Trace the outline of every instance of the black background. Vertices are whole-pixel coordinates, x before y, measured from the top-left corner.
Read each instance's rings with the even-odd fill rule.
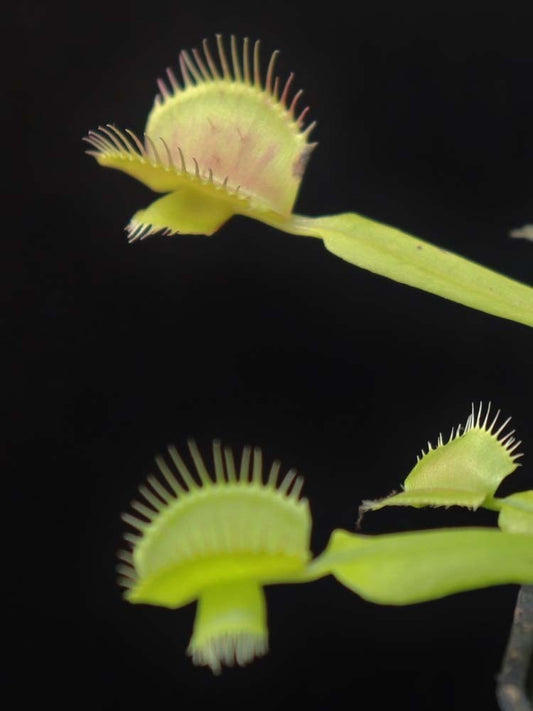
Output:
[[[408,608],[381,607],[363,601],[329,578],[310,585],[268,589],[271,653],[244,670],[228,670],[217,680],[184,657],[195,611],[127,606],[114,582],[115,555],[123,528],[119,516],[152,466],[152,455],[193,435],[206,450],[215,435],[237,448],[246,443],[262,445],[267,460],[278,457],[304,474],[313,514],[313,551],[321,551],[333,527],[353,529],[358,503],[397,488],[427,440],[465,420],[472,402],[490,400],[511,416],[524,445],[523,467],[502,486],[505,493],[532,486],[531,331],[524,326],[477,312],[359,270],[327,253],[320,242],[291,237],[240,217],[232,220],[215,237],[154,237],[129,247],[122,228],[134,212],[153,200],[150,191],[122,174],[104,170],[82,152],[81,135],[107,121],[141,132],[155,92],[154,79],[177,62],[177,52],[219,32],[263,39],[263,58],[279,47],[281,75],[293,70],[319,125],[314,136],[320,143],[311,160],[296,208],[302,214],[326,214],[352,210],[396,226],[531,284],[533,245],[508,238],[508,230],[532,221],[533,131],[531,4],[501,3],[497,12],[432,4],[424,9],[399,3],[325,3],[319,10],[306,3],[173,2],[41,3],[19,2],[13,34],[18,48],[9,55],[4,82],[10,128],[3,141],[16,160],[3,194],[8,198],[3,231],[8,348],[14,356],[4,374],[8,416],[6,486],[13,498],[4,559],[11,598],[6,613],[11,662],[3,672],[16,687],[20,709],[35,700],[58,707],[104,709],[208,708],[228,704],[238,708],[322,708],[495,709],[494,680],[502,656],[517,590],[511,586],[467,593]],[[496,522],[489,512],[405,510],[369,514],[363,529],[369,533]]]

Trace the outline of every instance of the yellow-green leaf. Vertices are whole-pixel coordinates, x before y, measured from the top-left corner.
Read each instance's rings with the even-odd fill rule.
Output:
[[[274,223],[278,228],[289,233],[322,238],[327,249],[339,257],[357,266],[401,283],[412,286],[481,311],[533,327],[533,288],[397,229],[354,213],[346,213],[337,215],[311,218],[293,214],[291,219]]]
[[[366,599],[376,603],[402,605],[432,600],[463,591],[508,583],[533,584],[533,535],[510,533],[488,528],[458,528],[371,536],[358,535],[342,530],[333,531],[327,550],[309,566],[310,575],[317,577],[332,574],[344,585]]]

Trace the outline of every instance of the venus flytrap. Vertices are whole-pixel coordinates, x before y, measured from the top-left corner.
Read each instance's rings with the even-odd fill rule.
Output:
[[[151,476],[139,490],[143,500],[131,502],[134,513],[123,514],[124,521],[136,531],[124,534],[132,549],[120,551],[119,581],[126,589],[125,598],[130,602],[177,608],[197,601],[198,607],[188,652],[195,664],[209,666],[216,675],[227,665],[243,665],[268,652],[268,630],[264,587],[272,584],[309,582],[330,574],[359,595],[375,603],[403,605],[429,600],[465,590],[507,583],[533,583],[533,531],[524,525],[523,511],[531,513],[531,499],[503,499],[501,516],[507,516],[507,531],[480,528],[440,530],[369,536],[335,530],[325,551],[313,560],[310,545],[312,519],[307,500],[301,498],[302,479],[291,469],[278,485],[279,462],[274,462],[265,478],[261,449],[245,447],[237,467],[232,450],[214,441],[212,466],[207,466],[194,441],[188,443],[195,475],[174,447],[169,448],[169,459],[156,458],[161,476]]]
[[[381,275],[502,318],[533,326],[533,289],[461,257],[394,228],[354,213],[309,218],[292,212],[308,159],[316,144],[309,141],[314,124],[305,125],[308,109],[297,109],[302,91],[292,92],[293,74],[283,84],[275,74],[276,51],[271,57],[265,76],[261,70],[258,41],[252,48],[246,38],[240,46],[232,35],[229,54],[221,36],[217,36],[218,59],[204,39],[203,51],[180,52],[181,84],[171,69],[167,69],[167,80],[158,80],[159,91],[142,140],[129,130],[122,130],[110,124],[90,132],[86,138],[99,165],[124,171],[163,196],[133,216],[126,229],[131,242],[158,232],[168,235],[180,233],[213,235],[232,215],[245,215],[290,234],[322,239],[327,250],[348,262]]]
[[[474,406],[464,427],[452,432],[447,443],[439,436],[436,449],[430,444],[404,482],[404,491],[381,500],[364,502],[360,509],[359,523],[364,512],[390,506],[443,506],[458,505],[473,508],[480,506],[499,512],[498,529],[479,528],[434,530],[368,537],[339,530],[333,532],[327,550],[309,565],[318,575],[328,570],[345,586],[369,600],[386,604],[408,604],[435,599],[449,594],[501,583],[506,579],[521,583],[510,636],[496,690],[500,707],[506,711],[531,708],[531,678],[533,603],[533,490],[519,492],[500,499],[494,496],[499,483],[516,468],[518,442],[512,438],[513,432],[503,433],[509,419],[495,429],[499,411],[489,425],[490,403],[483,417],[482,404],[476,413]]]
[[[514,431],[504,432],[511,418],[507,418],[502,424],[497,423],[501,411],[490,417],[491,404],[484,410],[481,402],[476,412],[474,404],[465,425],[453,429],[447,442],[439,435],[436,448],[428,441],[428,450],[417,457],[417,464],[403,482],[403,491],[378,500],[363,501],[359,509],[359,524],[367,511],[375,511],[389,506],[432,507],[463,506],[474,510],[480,507],[499,512],[498,525],[503,532],[533,534],[533,491],[521,491],[502,498],[494,495],[501,482],[519,466],[517,461],[523,454],[516,452],[521,443],[513,437]]]
[[[423,449],[415,466],[402,484],[403,491],[375,501],[364,501],[360,508],[360,517],[367,511],[380,509],[387,506],[435,507],[456,505],[476,509],[482,506],[492,509],[495,505],[493,496],[501,482],[520,465],[516,462],[522,455],[516,452],[521,443],[513,438],[514,430],[504,433],[511,418],[506,419],[502,424],[498,424],[499,410],[492,418],[490,402],[484,413],[481,402],[476,414],[474,404],[465,425],[453,428],[447,443],[440,434],[435,447],[428,441],[426,453]]]
[[[126,589],[125,598],[131,603],[147,603],[176,609],[197,600],[198,609],[188,652],[194,663],[209,666],[214,673],[219,673],[223,665],[244,664],[266,653],[268,646],[265,597],[263,587],[268,584],[299,581],[304,578],[310,551],[311,517],[307,501],[299,497],[303,481],[292,469],[278,485],[279,462],[274,462],[265,481],[261,449],[245,447],[237,469],[232,450],[215,441],[213,445],[213,472],[209,472],[194,441],[189,440],[188,446],[196,472],[195,478],[175,448],[169,447],[170,463],[161,457],[156,459],[161,475],[159,479],[151,476],[140,490],[143,500],[131,502],[136,515],[125,513],[122,519],[137,531],[125,535],[133,550],[120,552],[119,581]]]
[[[271,57],[265,77],[261,76],[259,53],[260,43],[255,41],[251,57],[249,40],[245,39],[241,49],[231,37],[231,59],[228,59],[222,37],[217,35],[218,63],[205,39],[202,51],[180,52],[181,85],[171,69],[167,69],[167,80],[158,79],[159,92],[148,118],[143,142],[130,130],[123,131],[111,125],[90,132],[86,140],[96,149],[90,152],[102,166],[117,168],[131,175],[155,191],[168,194],[134,215],[127,227],[129,240],[134,241],[155,233],[214,234],[232,215],[241,214],[270,223],[289,221],[307,161],[315,145],[308,140],[315,124],[304,125],[309,108],[298,110],[297,105],[302,93],[298,91],[291,97],[292,74],[282,86],[275,75],[276,51]]]
[[[499,484],[519,466],[515,461],[522,455],[515,453],[521,443],[513,438],[514,431],[504,432],[510,417],[497,427],[499,412],[490,419],[490,403],[485,412],[481,403],[476,413],[474,406],[464,426],[452,431],[446,444],[440,434],[435,449],[430,443],[403,484],[404,491],[376,501],[364,501],[359,510],[359,525],[364,512],[391,506],[464,506],[475,509],[480,506],[500,512],[498,522],[499,528],[457,528],[372,536],[366,536],[339,530],[333,532],[327,550],[309,566],[318,575],[328,571],[346,586],[371,601],[387,604],[407,604],[431,600],[453,593],[502,583],[505,579],[533,585],[533,491],[520,492],[501,499],[493,496]]]

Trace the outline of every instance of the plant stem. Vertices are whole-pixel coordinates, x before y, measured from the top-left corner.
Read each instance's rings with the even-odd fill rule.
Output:
[[[520,588],[515,609],[511,631],[501,670],[498,676],[496,693],[501,711],[533,711],[533,585],[525,585]]]
[[[504,500],[502,498],[492,497],[488,496],[481,505],[485,509],[498,512],[501,511]]]

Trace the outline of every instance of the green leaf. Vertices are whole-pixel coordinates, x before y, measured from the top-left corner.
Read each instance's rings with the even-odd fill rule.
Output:
[[[334,530],[327,548],[309,567],[310,578],[332,574],[344,585],[364,598],[375,603],[401,605],[437,599],[458,592],[502,584],[533,584],[533,535],[510,533],[488,528],[460,528],[370,536],[357,535],[343,530]]]
[[[412,286],[493,315],[512,320],[533,327],[533,288],[509,278],[446,250],[432,245],[402,231],[354,213],[345,213],[337,215],[312,218],[295,215],[286,220],[257,217],[287,233],[322,238],[327,249],[339,257],[357,266],[405,284]]]
[[[513,494],[503,499],[497,499],[498,504],[501,506],[498,524],[502,530],[513,533],[524,533],[533,534],[533,490],[529,490]]]

